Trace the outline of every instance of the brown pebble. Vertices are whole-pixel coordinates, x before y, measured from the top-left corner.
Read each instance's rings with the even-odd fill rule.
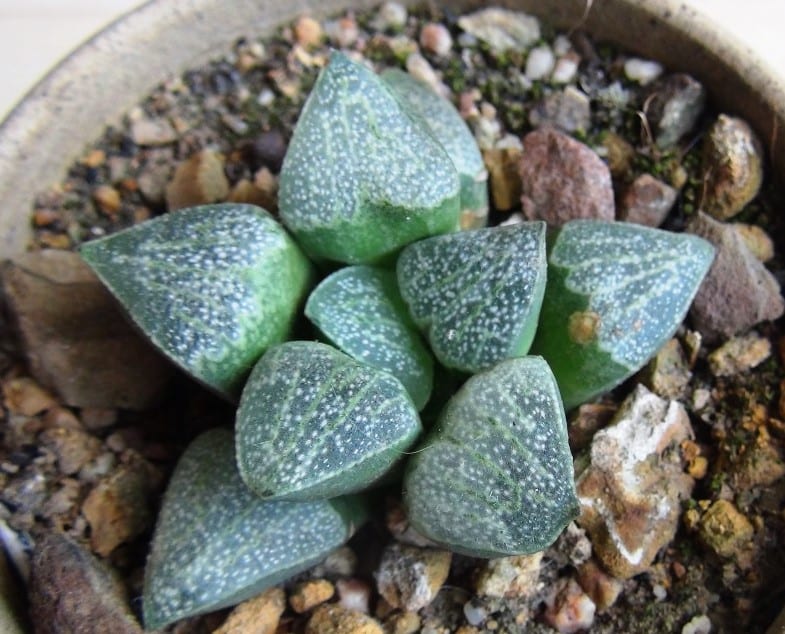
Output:
[[[150,488],[147,475],[136,463],[119,467],[114,473],[100,481],[91,491],[82,506],[82,512],[90,525],[91,531],[91,547],[98,555],[107,556],[119,545],[141,534],[150,526],[153,517],[149,505]]]
[[[318,607],[306,625],[305,634],[384,634],[384,630],[377,620],[367,615],[349,610],[334,604],[327,604]]]
[[[107,185],[100,185],[93,190],[92,195],[93,200],[97,205],[100,211],[109,216],[114,216],[120,209],[122,204],[122,200],[119,192],[114,187]]]
[[[285,593],[279,588],[272,588],[258,596],[242,603],[233,609],[223,624],[217,629],[212,634],[274,634],[278,627],[281,615],[286,607]]]
[[[521,180],[519,170],[522,148],[517,147],[483,149],[482,154],[484,162],[489,174],[489,180],[490,192],[494,207],[497,211],[510,211],[519,204],[521,195]]]
[[[3,383],[4,406],[12,413],[27,416],[34,416],[58,405],[57,399],[30,377],[20,377],[11,379]]]
[[[255,171],[262,167],[267,167],[274,173],[280,172],[287,147],[286,141],[282,133],[276,129],[261,132],[250,142],[242,146],[242,151],[243,157],[250,165],[251,169]]]
[[[760,261],[766,263],[774,257],[774,243],[771,237],[759,226],[746,223],[739,222],[730,224],[738,233],[751,253]]]
[[[330,599],[334,595],[335,589],[333,585],[330,581],[323,579],[317,579],[304,582],[297,585],[289,596],[289,604],[294,611],[298,613],[302,613],[306,612]]]
[[[754,529],[748,518],[743,514],[730,502],[726,500],[716,500],[700,519],[699,530],[699,535],[704,543],[721,557],[738,559],[744,555],[744,550],[748,548],[754,533]]]
[[[714,376],[731,376],[742,373],[754,368],[771,356],[771,345],[770,341],[754,332],[745,335],[731,338],[708,356],[709,367]]]
[[[269,195],[264,191],[260,189],[253,183],[246,179],[241,179],[234,186],[228,196],[227,201],[232,202],[255,205],[265,209],[274,213],[277,209],[277,199]]]
[[[424,25],[421,30],[419,40],[421,46],[425,50],[438,56],[445,56],[449,54],[452,48],[453,41],[449,31],[442,23],[431,22]]]
[[[686,575],[687,571],[686,567],[682,563],[678,561],[674,561],[671,566],[672,571],[674,576],[678,579],[682,579]]]
[[[389,634],[414,634],[420,631],[421,624],[421,620],[419,616],[416,612],[399,612],[392,615],[384,621],[385,631]]]
[[[170,211],[193,206],[213,203],[224,201],[229,193],[229,183],[224,172],[224,162],[218,154],[210,150],[202,150],[178,165],[171,181],[166,188],[166,202]]]
[[[67,408],[58,406],[50,409],[44,414],[43,418],[44,426],[48,428],[64,428],[77,430],[81,430],[83,426],[75,414]]]
[[[607,574],[597,563],[594,559],[589,559],[578,568],[577,577],[578,583],[595,604],[599,612],[603,612],[613,605],[621,593],[623,586],[621,581]]]
[[[51,450],[56,456],[60,472],[66,475],[71,475],[76,473],[89,462],[99,455],[102,447],[101,440],[81,430],[65,428],[52,428],[44,431],[39,437],[41,444]]]
[[[310,16],[304,15],[296,19],[293,29],[294,35],[297,43],[304,47],[309,48],[316,47],[321,43],[323,36],[323,31],[319,22]]]
[[[112,570],[75,542],[61,534],[48,534],[38,539],[33,553],[30,589],[30,613],[36,634],[73,634],[78,632],[91,633],[104,632],[114,634],[142,634],[142,629],[131,613],[125,589]]]
[[[99,408],[87,407],[81,409],[81,420],[83,425],[89,430],[94,431],[104,429],[113,425],[117,422],[118,416],[118,410],[111,408]]]
[[[448,576],[452,555],[449,551],[430,548],[421,548],[394,543],[386,548],[375,576],[379,593],[393,606],[412,611],[416,611],[426,606],[433,600]]]
[[[103,165],[106,160],[106,153],[101,149],[92,149],[86,156],[82,158],[80,162],[84,165],[90,168],[97,168]]]
[[[64,233],[55,233],[48,231],[41,231],[37,236],[37,240],[41,247],[51,249],[66,250],[70,250],[72,246],[72,242],[69,236]]]
[[[61,215],[58,211],[50,209],[37,209],[33,215],[33,224],[37,227],[44,227],[49,226],[57,222],[61,219]]]

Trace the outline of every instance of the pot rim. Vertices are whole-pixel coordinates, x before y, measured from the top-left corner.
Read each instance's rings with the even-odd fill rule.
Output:
[[[304,0],[213,0],[151,0],[117,19],[66,57],[22,98],[0,125],[0,200],[4,202],[0,220],[0,258],[10,257],[24,250],[32,233],[27,220],[37,193],[62,179],[69,166],[106,126],[113,124],[159,82],[207,60],[241,35],[265,36],[300,13],[309,12],[319,16],[339,12],[349,6],[359,9],[379,4],[378,0],[324,0],[311,12],[312,1]],[[533,13],[563,29],[584,28],[595,37],[614,42],[636,54],[663,62],[671,70],[692,72],[708,89],[717,107],[747,119],[765,143],[775,173],[785,176],[785,79],[773,71],[749,46],[696,10],[676,0],[501,0],[498,5]],[[480,0],[442,1],[463,11],[485,6]],[[151,60],[155,60],[155,72],[150,72]]]

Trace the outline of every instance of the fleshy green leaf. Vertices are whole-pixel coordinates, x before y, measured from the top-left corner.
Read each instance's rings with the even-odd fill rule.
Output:
[[[429,397],[433,382],[433,359],[420,337],[400,296],[394,272],[360,265],[339,270],[321,282],[308,298],[305,310],[306,315],[334,345],[353,358],[390,373],[403,383],[418,409],[422,409]]]
[[[459,183],[457,173],[450,158],[421,122],[414,121],[402,108],[390,91],[373,72],[338,52],[333,52],[329,63],[321,73],[302,111],[286,155],[280,177],[279,206],[282,218],[308,253],[318,257],[350,263],[364,263],[376,261],[417,239],[454,230],[459,218]]]
[[[404,499],[411,524],[424,535],[454,551],[478,557],[495,557],[536,552],[549,546],[568,523],[578,515],[578,503],[575,490],[572,457],[569,450],[565,417],[555,380],[544,360],[538,357],[524,357],[504,361],[486,372],[473,376],[450,401],[440,417],[434,432],[421,443],[408,464],[404,482]]]
[[[238,464],[242,479],[260,496],[293,499],[327,498],[363,489],[386,473],[416,439],[421,431],[421,425],[415,408],[403,385],[392,375],[356,361],[332,347],[316,342],[295,341],[282,344],[268,351],[256,365],[242,394],[236,422]]]
[[[682,321],[696,292],[713,259],[714,248],[702,238],[682,233],[677,234],[633,224],[585,220],[567,223],[558,232],[550,244],[548,278],[538,332],[532,350],[549,361],[557,380],[565,405],[568,409],[612,388],[643,366],[675,332]]]
[[[426,84],[400,69],[388,69],[382,73],[381,77],[398,98],[413,115],[422,119],[452,159],[460,178],[461,202],[461,227],[466,228],[479,228],[486,224],[488,211],[487,170],[473,134],[452,103],[435,92]]]
[[[237,472],[232,434],[227,430],[212,430],[201,435],[190,445],[179,461],[165,494],[145,571],[143,610],[146,629],[157,629],[177,620],[239,603],[317,563],[348,539],[364,518],[363,507],[357,499],[349,498],[311,502],[282,502],[261,500],[245,486]]]
[[[285,339],[298,309],[311,284],[311,265],[281,226],[264,209],[244,204],[220,204],[180,210],[81,246],[81,255],[125,308],[132,319],[159,349],[179,366],[210,387],[231,398],[236,397],[248,372],[267,347]]]
[[[397,266],[397,275],[401,294],[417,324],[426,331],[434,354],[445,366],[471,373],[483,370],[506,358],[526,355],[534,335],[546,280],[545,225],[540,221],[433,237],[408,246],[400,255]]]

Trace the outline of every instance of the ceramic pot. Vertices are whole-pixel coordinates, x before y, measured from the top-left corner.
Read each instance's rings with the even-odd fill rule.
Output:
[[[167,76],[176,75],[219,54],[240,36],[263,37],[304,11],[323,17],[351,7],[359,9],[379,4],[377,0],[153,0],[106,28],[65,60],[27,95],[0,126],[0,260],[22,252],[30,238],[30,216],[34,195],[63,178],[69,166],[108,124],[118,123],[124,113]],[[752,52],[678,0],[523,0],[499,0],[499,5],[532,13],[562,29],[584,28],[596,39],[611,41],[632,52],[664,63],[670,70],[689,72],[706,86],[716,109],[746,118],[766,145],[774,176],[785,177],[785,81],[765,68]],[[439,0],[457,12],[486,5],[478,0]],[[5,632],[20,631],[8,617],[0,584],[0,628]]]

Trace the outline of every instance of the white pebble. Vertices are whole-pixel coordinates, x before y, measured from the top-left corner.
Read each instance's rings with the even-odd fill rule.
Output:
[[[573,57],[560,57],[556,64],[552,74],[551,79],[554,83],[561,84],[566,84],[571,82],[575,77],[577,73],[579,65],[577,59]]]
[[[380,8],[373,22],[373,26],[379,30],[384,30],[388,28],[399,28],[405,25],[408,17],[407,10],[404,6],[396,2],[386,2]]]
[[[525,74],[528,79],[535,80],[542,79],[547,76],[553,71],[555,64],[555,57],[550,47],[546,45],[542,45],[532,49],[529,53],[526,62]]]
[[[429,23],[424,25],[420,33],[420,44],[422,48],[439,56],[446,56],[452,49],[453,41],[450,32],[443,24],[437,23]]]
[[[692,618],[689,622],[684,625],[681,631],[681,634],[708,634],[711,632],[712,626],[710,619],[705,615],[701,615]]]
[[[657,601],[664,601],[667,597],[667,591],[665,587],[660,584],[654,584],[652,588],[653,593]]]
[[[637,58],[630,58],[625,61],[624,67],[625,73],[627,78],[642,85],[646,85],[657,78],[662,74],[663,68],[658,62]]]
[[[477,626],[483,623],[487,617],[487,611],[485,607],[472,601],[469,601],[463,605],[463,611],[467,621],[472,626]]]
[[[524,222],[525,220],[524,216],[520,213],[516,212],[511,214],[508,218],[500,222],[500,226],[509,226],[519,224]]]
[[[257,103],[262,106],[268,106],[273,103],[275,98],[275,94],[270,88],[264,88],[259,94],[257,98]]]
[[[567,36],[563,34],[559,34],[555,39],[553,43],[553,48],[555,55],[560,57],[565,55],[571,50],[572,46],[571,42]]]

